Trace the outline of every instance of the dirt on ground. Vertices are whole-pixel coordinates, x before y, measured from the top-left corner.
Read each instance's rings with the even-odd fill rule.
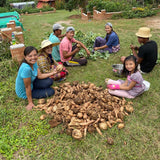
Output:
[[[160,19],[159,18],[156,18],[152,19],[146,21],[148,27],[158,29],[160,29]]]
[[[68,20],[66,21],[59,21],[55,23],[57,23],[61,24],[72,25],[72,20]]]
[[[146,23],[148,27],[156,29],[160,29],[160,13],[156,14],[158,15],[148,18],[148,21],[147,19]]]
[[[73,15],[68,18],[70,19],[80,19],[81,17],[81,15]]]
[[[68,20],[66,21],[59,21],[55,23],[57,23],[61,24],[72,25],[72,20]],[[68,19],[80,19],[82,17],[79,15],[73,15],[68,17],[70,18]]]

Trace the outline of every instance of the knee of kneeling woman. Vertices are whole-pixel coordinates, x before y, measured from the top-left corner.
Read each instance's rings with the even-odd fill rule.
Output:
[[[87,63],[87,59],[85,59],[84,64],[85,66]]]
[[[48,88],[47,91],[46,95],[47,93],[47,97],[53,96],[55,94],[55,90],[52,88]]]
[[[48,78],[47,81],[48,86],[51,86],[53,83],[54,82],[52,78]]]
[[[78,63],[82,66],[83,65],[85,65],[87,64],[87,59],[83,58],[80,59],[82,60]]]

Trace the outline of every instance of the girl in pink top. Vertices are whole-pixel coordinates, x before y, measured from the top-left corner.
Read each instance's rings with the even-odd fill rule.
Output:
[[[66,31],[66,35],[63,39],[60,44],[60,52],[61,60],[65,66],[71,66],[86,65],[87,63],[87,62],[86,58],[83,57],[78,59],[74,58],[75,54],[79,52],[80,51],[80,47],[74,47],[73,49],[72,44],[72,43],[76,43],[80,45],[80,46],[86,50],[88,56],[89,54],[90,56],[90,53],[88,49],[87,49],[83,43],[75,39],[74,40],[74,35],[75,29],[72,27],[68,27]]]
[[[108,80],[107,85],[108,83],[107,87],[109,88],[109,93],[113,95],[120,96],[118,97],[134,98],[139,95],[143,93],[145,89],[145,85],[144,85],[142,76],[140,72],[139,72],[137,68],[138,64],[135,57],[132,55],[127,57],[126,58],[124,62],[124,68],[122,73],[126,75],[127,76],[127,80],[126,81],[120,80],[115,81],[110,79]]]

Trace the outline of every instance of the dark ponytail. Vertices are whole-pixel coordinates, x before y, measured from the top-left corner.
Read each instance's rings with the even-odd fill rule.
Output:
[[[35,47],[31,46],[29,46],[25,48],[24,52],[24,56],[25,56],[29,55],[34,49],[38,54],[38,51]],[[19,68],[17,69],[19,69],[22,63],[27,63],[28,65],[28,63],[25,58],[24,58],[20,64]]]

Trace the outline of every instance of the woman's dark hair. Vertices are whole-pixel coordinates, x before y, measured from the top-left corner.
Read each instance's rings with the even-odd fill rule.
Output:
[[[24,52],[24,56],[26,56],[30,54],[33,50],[37,50],[36,51],[38,54],[38,50],[34,47],[32,46],[29,46],[25,48]],[[24,58],[21,63],[19,67],[20,67],[22,63],[27,63],[28,65],[28,62],[24,59],[26,58]]]
[[[116,36],[117,35],[119,43],[120,44],[119,38],[118,34],[114,31],[112,27],[110,25],[111,29],[111,32],[115,32]],[[109,36],[111,34],[106,34],[106,42],[108,42]]]
[[[138,67],[138,65],[136,57],[132,55],[131,55],[127,57],[126,57],[123,64],[123,68],[122,75],[128,76],[130,72],[126,69],[125,65],[126,61],[128,61],[129,60],[134,62],[135,64],[134,74],[136,71],[137,73]]]
[[[38,52],[38,51],[35,47],[31,46],[29,46],[25,48],[24,52],[24,56],[26,56],[30,54],[33,50],[36,50],[37,54]]]

